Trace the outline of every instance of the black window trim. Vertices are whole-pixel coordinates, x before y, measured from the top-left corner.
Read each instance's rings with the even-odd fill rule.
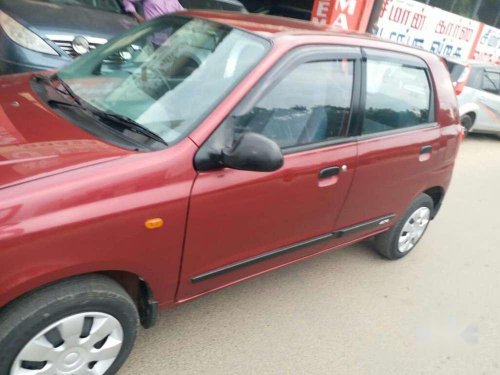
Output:
[[[376,132],[368,134],[362,134],[355,137],[357,141],[361,141],[376,138],[380,138],[382,137],[395,135],[404,133],[408,133],[414,131],[422,130],[424,129],[439,128],[439,124],[436,122],[429,123],[419,124],[413,126],[385,131]]]
[[[356,141],[349,134],[349,129],[359,110],[361,71],[361,47],[357,46],[322,44],[311,44],[311,45],[295,47],[289,51],[276,63],[270,69],[229,113],[228,117],[237,110],[243,112],[247,111],[251,108],[265,95],[273,88],[288,74],[299,65],[310,62],[329,61],[333,61],[345,58],[354,61],[354,72],[350,116],[345,129],[343,129],[341,136],[329,140],[302,145],[282,148],[283,155],[287,155]],[[215,132],[227,120],[227,116],[207,139],[200,149],[201,150],[209,141]]]
[[[361,47],[356,46],[334,45],[307,45],[309,46],[295,48],[288,52],[272,69],[269,75],[264,76],[260,82],[256,85],[256,90],[251,92],[243,99],[242,103],[245,112],[252,107],[296,68],[302,64],[326,61],[333,61],[345,58],[354,62],[353,79],[353,85],[351,95],[351,105],[349,119],[346,126],[341,132],[340,136],[324,141],[282,148],[283,155],[287,155],[346,143],[353,142],[353,138],[349,136],[349,131],[354,113],[359,111],[359,99],[361,95],[359,91],[359,86],[361,75]]]
[[[361,52],[362,56],[361,73],[361,93],[360,104],[357,121],[351,129],[350,135],[358,140],[363,140],[398,134],[422,129],[439,127],[439,123],[436,120],[437,116],[435,102],[435,88],[430,69],[424,60],[417,56],[389,50],[369,47],[362,47]],[[367,134],[362,134],[363,123],[365,114],[367,82],[367,64],[368,58],[376,60],[394,62],[414,68],[419,68],[425,71],[430,90],[430,105],[428,122],[416,125],[385,131],[376,132]],[[369,56],[372,52],[375,55],[379,54],[379,57]]]

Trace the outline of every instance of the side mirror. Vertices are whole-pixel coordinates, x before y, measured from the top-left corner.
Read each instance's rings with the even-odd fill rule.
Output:
[[[282,167],[284,162],[283,155],[279,146],[273,141],[266,137],[256,133],[244,133],[241,137],[233,146],[231,149],[224,149],[220,156],[220,162],[223,166],[234,169],[243,170],[265,172],[275,171]]]

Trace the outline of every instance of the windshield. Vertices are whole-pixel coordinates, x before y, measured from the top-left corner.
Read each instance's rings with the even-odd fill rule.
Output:
[[[133,120],[161,137],[170,145],[185,137],[229,92],[265,54],[269,47],[269,42],[252,34],[210,21],[177,15],[162,17],[143,24],[111,42],[80,58],[59,72],[58,77],[64,81],[80,99],[102,111],[121,115]]]
[[[39,1],[55,4],[62,5],[73,5],[86,7],[91,8],[118,13],[122,12],[121,8],[118,2],[120,0],[36,0]]]

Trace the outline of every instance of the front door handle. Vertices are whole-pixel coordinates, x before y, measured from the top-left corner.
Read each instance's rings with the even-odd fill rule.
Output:
[[[340,168],[337,166],[332,166],[334,167],[330,167],[322,169],[319,173],[319,179],[322,179],[338,175],[340,171]]]

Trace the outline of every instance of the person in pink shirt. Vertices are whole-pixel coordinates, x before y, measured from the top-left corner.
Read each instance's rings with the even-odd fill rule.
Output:
[[[130,13],[139,23],[167,14],[179,11],[184,10],[184,9],[178,0],[122,0],[123,5],[126,12]],[[142,3],[144,18],[137,12],[136,3]]]

